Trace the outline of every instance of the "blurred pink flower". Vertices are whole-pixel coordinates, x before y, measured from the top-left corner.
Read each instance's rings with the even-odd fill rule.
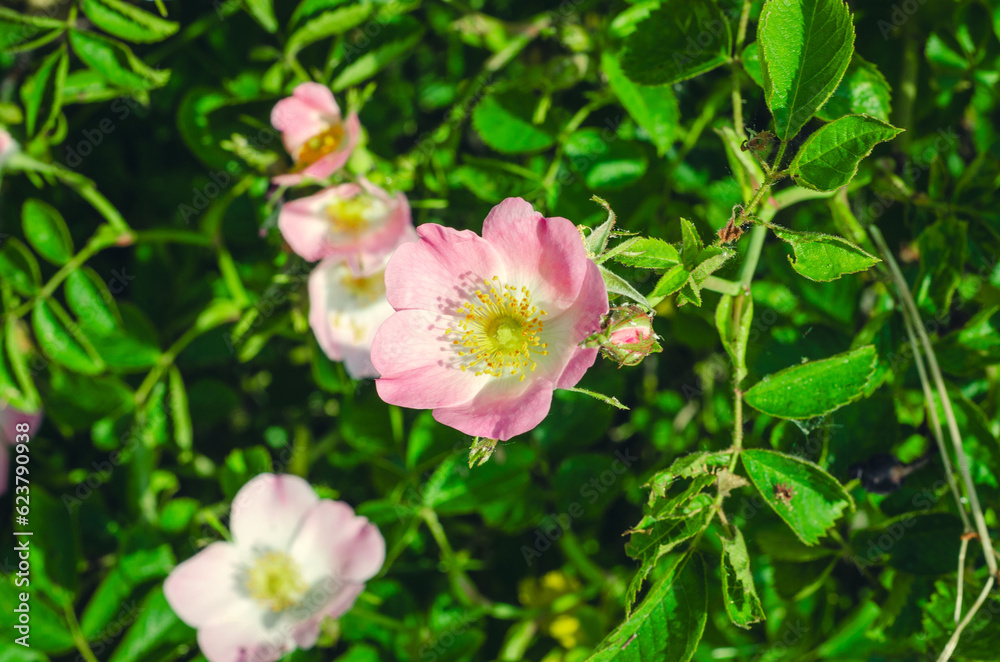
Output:
[[[372,360],[382,377],[376,383],[379,394],[385,402],[413,408],[432,408],[438,421],[471,435],[505,440],[534,428],[549,412],[553,389],[574,387],[595,360],[598,349],[580,347],[581,342],[600,329],[602,316],[609,310],[607,292],[597,266],[589,259],[577,228],[566,218],[544,218],[523,199],[509,198],[493,208],[483,223],[483,236],[434,224],[418,226],[419,242],[401,245],[388,263],[385,280],[388,300],[396,311],[380,328],[373,343]]]
[[[2,128],[0,128],[0,169],[2,169],[5,163],[9,158],[13,154],[19,150],[19,146],[9,132]]]
[[[291,96],[278,101],[271,113],[271,123],[282,135],[282,141],[295,162],[293,172],[271,178],[276,185],[296,185],[308,177],[315,180],[323,180],[345,165],[357,143],[360,131],[360,125],[357,115],[353,112],[343,121],[340,109],[330,89],[319,83],[307,82],[296,86]]]
[[[0,404],[0,496],[7,492],[9,481],[10,462],[8,446],[15,446],[18,433],[17,425],[23,423],[28,425],[28,438],[34,440],[43,417],[42,409],[32,414],[22,411],[10,405]]]
[[[338,618],[350,609],[366,582],[380,570],[385,558],[385,542],[378,529],[364,517],[356,516],[352,508],[343,502],[319,498],[308,482],[294,475],[262,474],[249,481],[235,496],[230,520],[233,542],[215,542],[176,567],[165,580],[164,591],[168,603],[184,622],[198,629],[197,639],[202,652],[210,662],[273,662],[296,648],[311,648],[317,640],[321,622],[325,617]]]
[[[291,201],[283,206],[279,215],[278,225],[286,241],[297,254],[310,261],[331,257],[346,259],[354,270],[360,273],[384,264],[385,258],[402,242],[415,240],[417,236],[413,233],[410,207],[404,194],[398,192],[395,197],[363,178],[357,184],[350,183],[325,189],[316,194]]]
[[[378,327],[395,312],[387,301],[384,277],[385,261],[375,270],[360,276],[345,263],[335,258],[326,258],[314,269],[309,278],[310,325],[322,350],[331,360],[344,362],[348,374],[355,379],[377,377],[378,373],[371,361],[371,347]],[[410,227],[405,237],[407,241],[416,241],[417,235]]]

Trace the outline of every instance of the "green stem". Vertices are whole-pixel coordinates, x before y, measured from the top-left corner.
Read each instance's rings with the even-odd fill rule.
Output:
[[[228,249],[220,243],[217,247],[219,268],[227,287],[231,294],[233,301],[240,310],[244,309],[249,305],[250,299],[243,285],[235,263]]]
[[[756,225],[751,229],[750,243],[741,270],[739,282],[744,291],[748,291],[758,264],[767,233],[767,228],[762,225]]]
[[[35,301],[46,299],[52,295],[57,287],[72,273],[78,269],[91,257],[102,250],[116,244],[116,237],[112,237],[106,232],[100,231],[107,226],[102,226],[81,250],[53,275],[43,288],[39,291],[33,299],[26,302],[14,311],[13,316],[22,317],[33,308]]]
[[[83,658],[87,662],[98,662],[97,658],[91,649],[87,640],[81,629],[71,604],[63,604],[64,611],[69,628],[75,645]]]
[[[134,243],[174,243],[194,245],[206,247],[212,247],[213,243],[211,239],[203,234],[187,230],[168,228],[158,228],[156,229],[133,232],[134,239]]]
[[[603,569],[592,561],[583,549],[578,538],[568,527],[558,541],[565,556],[577,569],[583,577],[593,584],[602,585],[608,583],[611,578]]]
[[[424,507],[419,510],[420,517],[424,520],[441,551],[442,560],[451,583],[460,601],[467,606],[475,606],[492,607],[491,601],[482,596],[470,578],[460,565],[458,558],[450,544],[436,513],[430,508]]]

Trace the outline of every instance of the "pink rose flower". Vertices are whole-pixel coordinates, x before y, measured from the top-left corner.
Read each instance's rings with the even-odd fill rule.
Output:
[[[278,224],[284,238],[295,252],[307,260],[314,261],[330,257],[344,258],[359,273],[384,264],[385,258],[402,242],[415,240],[409,204],[404,194],[398,192],[395,197],[365,179],[360,179],[358,184],[350,183],[325,189],[316,194],[295,200],[284,205],[279,215]]]
[[[553,389],[574,387],[596,358],[597,347],[583,348],[579,343],[600,329],[601,319],[609,307],[606,289],[597,266],[589,259],[577,228],[566,218],[544,218],[523,199],[510,197],[492,209],[484,222],[482,236],[433,224],[418,226],[419,242],[401,245],[388,263],[386,274],[387,299],[396,311],[379,329],[372,348],[373,365],[382,374],[375,386],[384,401],[405,407],[434,409],[434,419],[470,435],[505,440],[534,428],[549,412]]]
[[[378,573],[385,559],[385,542],[378,529],[365,518],[356,516],[352,508],[343,502],[319,498],[308,482],[294,475],[261,474],[249,481],[235,496],[230,520],[233,542],[215,542],[176,567],[165,580],[164,592],[169,605],[185,623],[198,629],[197,639],[202,652],[210,662],[273,662],[296,648],[311,648],[316,641],[324,617],[338,618],[350,609],[366,582]]]
[[[293,172],[271,178],[275,184],[292,185],[300,183],[307,177],[316,180],[323,180],[345,165],[357,143],[360,131],[360,124],[356,114],[352,113],[344,120],[332,93],[326,86],[311,81],[298,85],[293,91],[292,96],[280,100],[272,110],[271,123],[282,135],[282,141],[295,162]]]
[[[17,431],[18,424],[26,423],[28,427],[29,444],[36,436],[43,417],[43,412],[40,410],[34,413],[28,413],[9,405],[0,404],[0,495],[5,494],[9,486],[10,460],[8,446],[15,446],[18,434],[24,434]]]
[[[327,258],[314,269],[309,278],[310,325],[322,350],[331,360],[344,362],[348,374],[355,379],[378,377],[378,372],[371,361],[371,347],[377,330],[394,312],[386,298],[384,257],[378,269],[359,276],[349,265],[334,258]],[[411,226],[405,234],[405,241],[417,241],[416,234]]]

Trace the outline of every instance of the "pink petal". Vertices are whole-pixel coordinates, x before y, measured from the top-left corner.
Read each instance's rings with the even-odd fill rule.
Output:
[[[572,222],[564,218],[544,218],[526,201],[520,198],[507,198],[491,210],[483,224],[483,238],[492,244],[508,265],[511,277],[527,286],[537,300],[545,300],[546,306],[564,308],[570,306],[576,299],[591,264],[579,232]]]
[[[297,476],[286,474],[261,474],[252,479],[240,489],[233,500],[230,523],[234,541],[242,548],[253,548],[286,550],[302,519],[319,498],[308,482]]]
[[[474,291],[483,287],[483,281],[498,275],[502,280],[507,274],[504,265],[494,247],[470,230],[461,231],[435,224],[425,224],[416,228],[421,241],[401,245],[392,256],[386,270],[387,299],[397,311],[412,308],[447,312],[451,314],[471,297]]]
[[[338,586],[348,582],[362,584],[380,571],[385,558],[385,542],[377,527],[363,517],[356,516],[352,508],[342,501],[321,500],[307,514],[289,552],[303,567],[305,576],[311,585],[319,581],[327,581],[327,589],[332,593],[338,592]]]
[[[602,318],[609,310],[607,290],[596,264],[588,260],[589,265],[578,298],[568,313],[575,317],[573,331],[569,334],[575,345],[599,330]],[[587,349],[576,347],[562,374],[556,382],[557,388],[570,388],[575,386],[595,361],[598,352],[597,348]]]
[[[312,617],[295,628],[292,634],[299,648],[308,649],[313,647],[317,641],[322,621],[327,617],[337,619],[350,609],[364,588],[364,584],[349,583],[342,586],[338,592],[334,593],[328,602]]]
[[[287,627],[280,628],[270,631],[264,629],[258,621],[250,618],[225,622],[216,622],[198,629],[197,640],[201,651],[209,662],[274,662],[294,648],[294,641]]]
[[[235,545],[227,542],[215,542],[180,564],[172,571],[164,582],[163,590],[166,598],[171,607],[184,622],[193,627],[200,627],[208,622],[221,619],[247,601],[237,583],[238,571],[242,558]]]
[[[278,224],[283,237],[297,254],[309,261],[316,261],[336,253],[339,247],[332,245],[329,238],[330,230],[326,209],[335,199],[355,197],[362,189],[358,184],[346,184],[327,188],[313,195],[303,197],[287,203],[280,210]]]
[[[298,85],[293,91],[293,97],[302,101],[312,108],[321,113],[339,119],[340,117],[340,110],[332,92],[327,86],[314,82],[305,82]]]
[[[494,381],[480,391],[471,402],[459,406],[435,409],[432,414],[435,420],[473,436],[504,440],[531,430],[541,422],[550,410],[553,390],[553,385],[546,380],[536,380],[519,383],[508,378]]]
[[[384,322],[378,330],[372,345],[372,362],[383,377],[375,381],[380,398],[388,403],[413,408],[430,408],[459,405],[467,402],[493,378],[488,376],[476,377],[472,371],[461,371],[457,366],[457,351],[452,343],[457,336],[454,332],[446,336],[444,331],[455,319],[424,310],[409,309],[397,312]],[[400,246],[399,252],[413,245]]]
[[[371,346],[379,326],[393,314],[392,308],[383,297],[373,301],[358,300],[343,283],[345,278],[353,278],[353,273],[347,265],[334,258],[327,258],[316,267],[309,277],[309,298],[310,302],[309,323],[321,348],[328,357],[335,361],[344,360],[349,373],[355,378],[375,377],[378,373],[371,361]]]

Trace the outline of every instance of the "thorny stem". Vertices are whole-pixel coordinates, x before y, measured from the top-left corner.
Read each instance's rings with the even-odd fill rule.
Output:
[[[737,34],[735,50],[736,55],[730,61],[732,72],[732,97],[734,124],[734,128],[737,136],[742,137],[744,133],[744,123],[743,116],[740,71],[741,66],[739,58],[746,35],[751,6],[751,0],[744,0]]]

